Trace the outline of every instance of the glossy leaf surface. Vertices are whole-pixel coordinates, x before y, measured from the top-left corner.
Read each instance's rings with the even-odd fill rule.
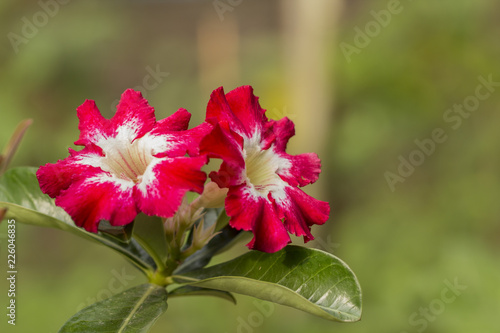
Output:
[[[82,310],[69,319],[59,331],[61,333],[75,333],[92,332],[99,333],[103,332],[130,333],[145,333],[149,330],[161,314],[167,310],[167,293],[165,288],[152,284],[144,284],[132,288],[111,297],[107,299],[96,303]]]
[[[348,322],[357,321],[361,316],[361,290],[358,282],[354,274],[346,264],[331,254],[318,250],[295,246],[288,246],[282,250],[272,254],[253,251],[227,262],[173,277],[179,283],[184,283],[195,286],[222,290],[251,296],[296,308],[329,320]]]
[[[67,231],[83,238],[97,242],[113,249],[123,255],[144,272],[148,270],[154,270],[154,262],[146,252],[135,242],[124,243],[115,238],[105,234],[96,234],[90,233],[76,226],[69,215],[61,208],[55,205],[54,200],[47,195],[41,192],[36,175],[36,168],[26,167],[21,167],[8,170],[0,179],[0,208],[7,208],[6,218],[15,218],[17,223],[21,223],[53,228]]]

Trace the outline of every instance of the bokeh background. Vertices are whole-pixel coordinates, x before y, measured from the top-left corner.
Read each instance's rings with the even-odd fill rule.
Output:
[[[105,117],[111,117],[120,94],[131,86],[142,91],[161,119],[183,106],[193,114],[192,126],[202,121],[210,92],[221,85],[228,91],[240,85],[251,84],[271,119],[287,116],[295,122],[297,134],[288,146],[291,153],[316,151],[324,161],[320,181],[305,190],[332,205],[332,215],[326,226],[313,229],[318,238],[309,245],[326,250],[344,259],[357,274],[363,290],[363,319],[353,324],[332,323],[295,310],[238,295],[238,307],[219,299],[196,297],[170,300],[168,312],[157,322],[151,332],[370,332],[499,332],[500,294],[500,208],[500,175],[499,84],[478,88],[481,77],[500,83],[499,2],[494,0],[387,1],[349,0],[231,0],[185,1],[137,0],[107,1],[1,0],[0,9],[0,145],[5,144],[18,122],[28,117],[34,120],[11,166],[36,166],[67,157],[67,149],[78,138],[76,108],[86,99],[95,99]],[[16,327],[7,326],[3,309],[0,322],[1,332],[55,332],[77,309],[146,280],[130,265],[112,252],[61,231],[18,225],[18,312]],[[435,129],[442,129],[445,137],[428,156],[420,152],[415,140],[428,143]],[[441,301],[448,283],[464,286],[451,302]],[[5,222],[0,228],[0,267],[6,268]],[[1,308],[7,305],[5,278],[0,279]],[[449,110],[466,102],[473,111],[453,114]],[[412,172],[399,165],[412,156],[417,165]],[[489,96],[474,105],[476,89]],[[244,250],[242,243],[226,259]],[[398,166],[406,176],[397,179]]]

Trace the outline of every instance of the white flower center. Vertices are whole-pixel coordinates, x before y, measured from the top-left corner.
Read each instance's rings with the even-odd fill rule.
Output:
[[[107,171],[122,179],[132,181],[137,184],[140,181],[148,166],[152,162],[153,158],[151,148],[147,149],[143,142],[140,138],[131,143],[125,140],[107,139],[115,142],[107,142],[110,146],[111,149],[102,148],[105,155],[102,161],[102,166],[103,170]]]
[[[245,162],[247,183],[251,184],[258,193],[263,196],[267,196],[269,192],[281,189],[284,184],[283,180],[279,177],[278,172],[284,167],[288,161],[280,157],[273,152],[272,147],[266,150],[262,150],[258,145],[246,141],[244,145],[245,155]]]

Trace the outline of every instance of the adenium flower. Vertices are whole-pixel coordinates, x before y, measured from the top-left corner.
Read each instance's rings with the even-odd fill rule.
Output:
[[[199,169],[207,162],[207,156],[199,156],[199,142],[211,129],[210,125],[205,123],[187,131],[191,114],[184,109],[180,109],[169,117],[156,122],[154,110],[142,96],[140,92],[129,89],[124,92],[118,105],[116,114],[109,120],[102,116],[94,101],[86,100],[77,110],[79,121],[80,137],[74,144],[84,146],[79,152],[69,148],[70,156],[53,164],[47,164],[39,168],[37,175],[42,191],[55,199],[56,204],[66,210],[76,224],[91,232],[97,232],[100,220],[108,220],[111,225],[118,226],[131,223],[139,212],[162,217],[170,217],[174,215],[187,191],[202,192],[206,174]]]
[[[201,152],[223,160],[219,171],[210,173],[210,178],[222,188],[228,188],[228,194],[225,200],[225,208],[230,219],[229,224],[239,230],[251,230],[255,237],[246,245],[252,249],[268,252],[278,251],[291,242],[289,233],[304,237],[305,242],[314,239],[310,231],[312,225],[325,223],[329,216],[330,208],[328,203],[317,200],[297,188],[317,181],[320,172],[321,164],[317,155],[313,153],[290,155],[285,152],[287,142],[294,134],[294,123],[286,117],[278,121],[270,120],[265,116],[265,110],[261,108],[251,86],[242,86],[226,94],[221,86],[213,92],[207,107],[206,121],[214,126],[213,130],[201,143]]]

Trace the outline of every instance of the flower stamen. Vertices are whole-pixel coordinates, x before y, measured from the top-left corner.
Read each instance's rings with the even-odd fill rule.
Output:
[[[115,142],[116,144],[113,151],[108,152],[104,150],[105,155],[104,160],[104,168],[107,171],[112,173],[120,178],[133,181],[134,183],[138,183],[150,163],[153,159],[153,156],[147,153],[146,149],[141,149],[140,139],[136,139],[133,143],[127,144]]]
[[[245,161],[247,182],[251,184],[259,194],[265,196],[275,187],[281,183],[281,179],[277,173],[280,165],[271,149],[263,150],[257,145],[251,145],[249,146],[245,145]]]

